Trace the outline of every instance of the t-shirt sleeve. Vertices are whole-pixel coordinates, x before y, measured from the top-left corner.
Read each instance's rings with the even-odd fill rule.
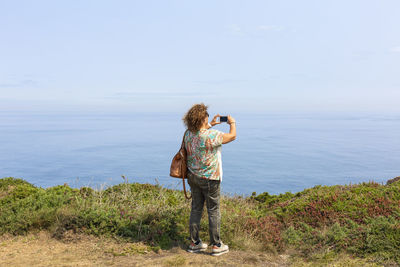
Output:
[[[185,132],[185,134],[183,140],[185,141],[183,141],[185,149],[187,150],[189,145],[188,146],[189,138],[189,131]]]
[[[217,147],[222,145],[223,139],[223,132],[216,130],[212,130],[209,137],[210,137],[210,141],[212,147]]]

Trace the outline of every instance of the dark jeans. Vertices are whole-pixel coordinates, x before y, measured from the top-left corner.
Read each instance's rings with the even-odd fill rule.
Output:
[[[210,180],[198,177],[193,174],[189,172],[188,175],[188,182],[191,188],[192,198],[192,205],[190,217],[190,225],[189,225],[191,241],[195,243],[200,240],[199,235],[200,226],[200,222],[202,215],[203,210],[204,202],[206,202],[207,210],[208,214],[209,226],[210,244],[212,245],[220,243],[220,180]]]

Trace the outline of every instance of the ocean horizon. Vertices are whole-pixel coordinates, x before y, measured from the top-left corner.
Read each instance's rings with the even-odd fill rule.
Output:
[[[294,193],[313,186],[320,185],[352,184],[371,181],[381,183],[400,175],[400,114],[300,114],[280,113],[261,114],[240,113],[232,114],[237,122],[237,140],[222,147],[223,172],[222,191],[228,194],[250,195],[251,192],[277,194],[289,191]],[[109,186],[123,182],[122,174],[131,182],[160,184],[169,188],[182,189],[182,181],[169,176],[169,169],[172,158],[179,149],[184,129],[182,120],[183,113],[115,113],[111,114],[99,113],[52,113],[4,112],[0,117],[0,136],[1,140],[0,167],[0,177],[10,177],[21,178],[37,186],[48,187],[66,183],[73,187],[90,186],[96,188]],[[213,128],[227,133],[230,127],[224,123]]]

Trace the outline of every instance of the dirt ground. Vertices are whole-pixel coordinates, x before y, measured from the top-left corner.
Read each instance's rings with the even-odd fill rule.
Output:
[[[168,251],[162,250],[155,252],[143,244],[139,243],[121,243],[111,239],[102,239],[84,235],[76,235],[66,236],[62,241],[52,238],[46,231],[34,234],[30,234],[26,236],[4,236],[0,237],[0,266],[117,266],[288,266],[288,256],[282,255],[272,255],[265,253],[256,252],[230,251],[229,253],[216,257],[210,256],[209,253],[195,254],[189,253],[181,248],[174,248]]]

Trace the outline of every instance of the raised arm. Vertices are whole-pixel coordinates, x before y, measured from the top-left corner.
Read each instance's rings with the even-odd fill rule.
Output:
[[[222,143],[225,144],[230,142],[236,139],[236,122],[234,118],[230,116],[228,116],[228,122],[227,122],[230,126],[230,132],[228,133],[224,133],[223,135],[223,139]]]

